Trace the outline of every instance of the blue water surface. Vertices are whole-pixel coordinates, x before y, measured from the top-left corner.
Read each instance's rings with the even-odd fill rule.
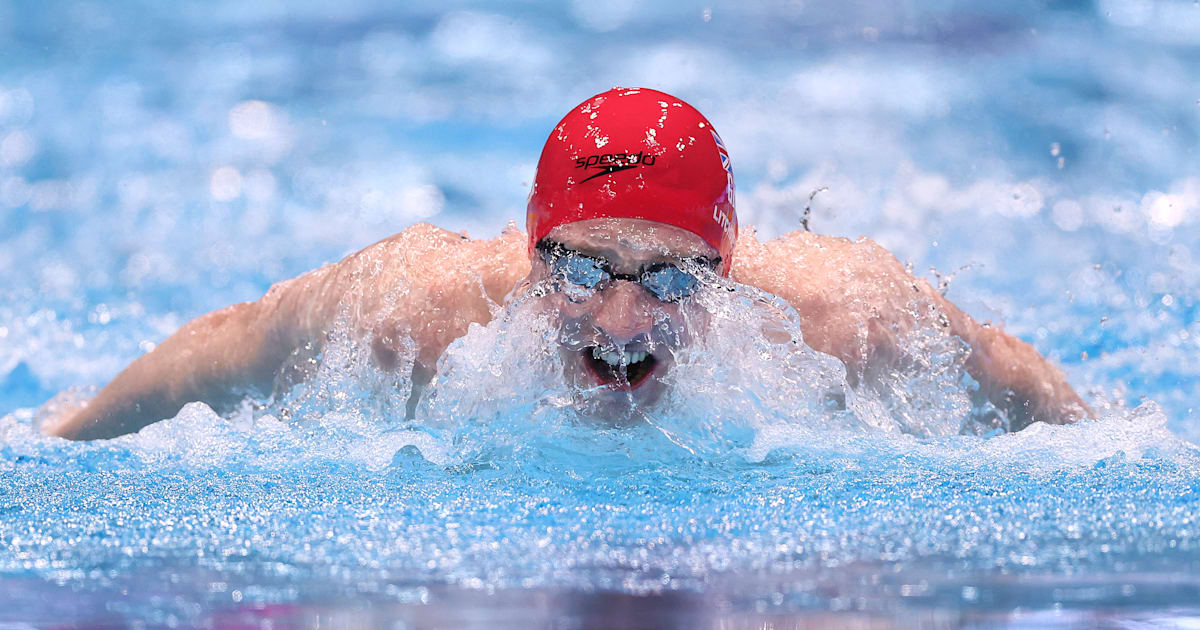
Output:
[[[294,624],[461,626],[753,626],[772,623],[968,626],[1185,624],[1200,616],[1197,441],[1200,176],[1200,6],[1193,0],[981,3],[953,2],[403,3],[337,2],[0,3],[0,479],[0,623],[161,626]],[[722,132],[738,178],[739,217],[764,239],[798,228],[811,194],[814,232],[875,239],[934,283],[954,272],[947,295],[976,318],[1000,324],[1056,362],[1101,417],[1081,424],[996,435],[823,425],[784,395],[779,363],[738,355],[756,405],[700,398],[648,426],[609,430],[582,425],[507,379],[486,381],[491,367],[531,360],[517,350],[537,341],[526,329],[480,328],[452,348],[451,377],[415,423],[405,423],[384,376],[354,362],[354,346],[293,399],[221,417],[199,404],[134,436],[85,445],[38,436],[37,407],[67,387],[101,385],[192,317],[261,295],[271,283],[311,270],[422,220],[484,238],[521,219],[539,149],[553,123],[580,100],[617,84],[665,89],[698,106]],[[955,408],[966,384],[928,382],[908,409]],[[491,402],[472,398],[472,378],[490,383]],[[668,440],[666,428],[691,428],[686,440]]]

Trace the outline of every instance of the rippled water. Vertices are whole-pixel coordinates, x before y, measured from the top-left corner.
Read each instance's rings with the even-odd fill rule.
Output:
[[[379,625],[396,616],[420,627],[598,623],[652,626],[752,625],[795,615],[812,623],[917,625],[1164,625],[1200,616],[1197,538],[1197,338],[1200,97],[1200,9],[1193,1],[1004,4],[753,3],[743,6],[592,4],[399,8],[354,0],[333,5],[78,3],[53,11],[31,2],[0,7],[0,405],[0,621],[173,625],[312,622]],[[134,436],[85,445],[38,437],[35,408],[66,387],[101,384],[188,319],[233,302],[258,298],[270,283],[328,262],[422,219],[487,237],[521,215],[538,149],[553,122],[581,99],[614,84],[647,84],[693,101],[719,128],[734,157],[742,219],[768,237],[796,227],[811,192],[814,231],[875,238],[929,278],[958,269],[947,295],[977,318],[999,322],[1055,360],[1102,417],[1079,425],[992,435],[971,429],[966,390],[946,347],[910,339],[920,357],[949,360],[949,372],[895,375],[916,394],[904,404],[827,410],[823,394],[840,386],[836,362],[767,345],[740,311],[675,375],[678,398],[643,425],[613,429],[580,422],[555,396],[551,368],[525,350],[543,341],[519,310],[453,345],[438,383],[412,423],[401,420],[404,384],[369,369],[349,338],[327,350],[319,377],[272,404],[221,417],[199,404]],[[712,372],[712,356],[727,357],[739,372]]]

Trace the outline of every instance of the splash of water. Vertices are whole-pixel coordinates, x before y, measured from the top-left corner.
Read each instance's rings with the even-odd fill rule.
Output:
[[[515,299],[487,326],[475,325],[446,351],[434,380],[408,415],[409,371],[378,369],[364,340],[343,323],[318,355],[296,358],[313,368],[309,377],[262,406],[249,402],[224,418],[198,402],[132,436],[78,444],[39,435],[30,409],[0,418],[0,464],[15,511],[0,511],[0,528],[13,544],[0,554],[0,575],[32,574],[103,590],[179,578],[259,585],[242,592],[256,601],[290,601],[328,592],[331,574],[361,587],[442,581],[478,588],[578,587],[640,593],[706,587],[732,574],[790,572],[947,558],[979,570],[1039,570],[1061,566],[1127,567],[1170,546],[1177,562],[1200,560],[1186,491],[1200,476],[1197,450],[1167,431],[1165,415],[1152,403],[1070,426],[1035,425],[1017,433],[980,435],[971,430],[970,383],[961,377],[962,348],[939,334],[920,334],[903,343],[911,359],[887,381],[850,387],[842,363],[805,346],[794,311],[752,288],[711,285],[695,296],[706,314],[706,334],[675,351],[669,395],[639,412],[638,424],[604,424],[578,411],[583,392],[566,385],[556,347],[562,336],[533,295]],[[179,609],[228,594],[190,591]],[[804,606],[806,593],[782,601]],[[1129,524],[1147,518],[1153,529]],[[411,351],[398,364],[411,367]]]

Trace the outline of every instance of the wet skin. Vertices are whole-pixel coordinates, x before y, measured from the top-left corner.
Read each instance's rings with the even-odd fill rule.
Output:
[[[560,332],[560,351],[566,383],[586,392],[582,402],[588,414],[616,421],[629,416],[634,409],[653,405],[666,390],[662,379],[673,366],[675,352],[704,330],[707,314],[688,297],[675,301],[663,300],[637,282],[626,279],[615,279],[590,290],[572,286],[554,275],[544,256],[534,253],[531,272],[523,287],[568,284],[563,290],[552,291],[538,302],[538,307],[552,314]],[[719,253],[695,234],[672,226],[637,220],[595,219],[556,227],[546,238],[571,251],[607,261],[615,274],[637,275],[640,270],[659,263],[675,264],[687,269],[686,261],[700,257],[716,261]]]
[[[246,394],[268,394],[306,376],[304,358],[317,353],[336,324],[369,339],[374,358],[383,369],[399,369],[399,358],[415,346],[414,390],[428,382],[444,349],[473,323],[488,323],[513,293],[528,290],[546,277],[546,266],[530,254],[525,234],[513,228],[491,240],[475,240],[421,223],[335,263],[273,286],[259,301],[234,305],[195,319],[121,372],[89,402],[53,401],[45,408],[44,432],[72,439],[114,438],[175,414],[188,402],[200,400],[220,411],[241,401]],[[914,278],[894,256],[868,239],[851,240],[796,231],[767,242],[758,241],[751,228],[744,228],[732,258],[732,279],[779,296],[796,308],[806,345],[842,360],[852,385],[905,361],[899,340],[920,327],[937,327],[962,339],[971,348],[966,367],[990,402],[1008,413],[1015,429],[1035,421],[1065,423],[1092,414],[1057,368],[1028,345],[995,326],[980,325],[920,279]],[[588,392],[597,405],[651,404],[662,393],[660,376],[671,367],[671,350],[687,343],[688,335],[703,334],[703,316],[686,303],[664,305],[636,283],[620,280],[585,301],[571,302],[565,294],[546,295],[546,308],[559,310],[568,380],[593,387]],[[630,273],[646,262],[714,252],[688,232],[632,220],[608,220],[604,225],[570,224],[549,235],[577,249],[609,259],[618,272]],[[592,346],[650,352],[656,363],[638,387],[613,386],[587,357]]]

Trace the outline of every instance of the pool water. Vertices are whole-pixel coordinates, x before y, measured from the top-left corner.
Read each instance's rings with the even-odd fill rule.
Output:
[[[57,11],[17,1],[0,12],[0,515],[0,624],[197,626],[342,625],[437,627],[800,625],[1180,627],[1200,620],[1200,451],[1198,339],[1200,180],[1195,171],[1200,125],[1200,5],[1194,2],[925,3],[809,2],[515,5],[347,2],[325,3],[76,3]],[[783,349],[762,335],[761,318],[779,317],[793,339],[804,338],[794,319],[757,310],[752,292],[703,294],[721,332],[704,341],[673,376],[677,396],[633,426],[599,427],[574,415],[571,394],[555,381],[546,327],[523,302],[452,345],[414,420],[404,420],[406,382],[373,369],[351,337],[336,340],[312,382],[222,416],[198,403],[132,437],[76,444],[38,435],[39,407],[64,389],[100,385],[195,315],[259,296],[270,286],[423,220],[486,238],[521,217],[539,147],[557,118],[585,97],[616,84],[657,87],[691,101],[717,125],[734,159],[741,221],[765,239],[799,227],[809,195],[815,232],[874,238],[935,283],[951,277],[946,295],[978,319],[995,321],[1054,360],[1100,416],[1074,426],[1036,426],[1010,435],[978,426],[954,340],[915,337],[905,341],[926,368],[890,375],[898,399],[850,390],[839,364],[800,345]],[[847,397],[844,409],[826,406],[830,391]]]

